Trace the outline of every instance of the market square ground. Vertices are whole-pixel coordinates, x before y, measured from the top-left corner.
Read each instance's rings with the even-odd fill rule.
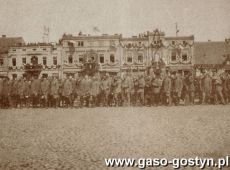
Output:
[[[179,157],[189,157],[202,156],[218,158],[226,155],[230,153],[230,105],[216,105],[214,106],[194,106],[162,107],[141,107],[101,108],[65,109],[22,109],[0,110],[0,169],[58,169],[101,170],[106,169],[104,159],[112,157],[119,158],[145,158],[164,157],[168,158]]]

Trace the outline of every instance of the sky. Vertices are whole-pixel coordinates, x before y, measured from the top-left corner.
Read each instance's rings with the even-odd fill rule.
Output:
[[[175,23],[177,23],[179,31],[179,36],[185,36],[194,35],[196,41],[205,41],[209,40],[216,41],[224,41],[225,38],[230,38],[230,0],[0,0],[0,35],[6,35],[10,37],[15,36],[22,36],[26,42],[41,42],[45,26],[50,28],[49,38],[51,42],[56,42],[61,38],[64,33],[76,35],[81,31],[85,34],[113,34],[117,33],[127,37],[153,30],[157,28],[165,32],[166,36],[175,36],[176,32]],[[95,32],[92,28],[97,27],[99,31]]]

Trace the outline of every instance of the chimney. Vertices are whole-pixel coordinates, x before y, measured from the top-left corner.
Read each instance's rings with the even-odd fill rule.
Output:
[[[5,38],[6,36],[7,35],[2,35],[2,38]]]

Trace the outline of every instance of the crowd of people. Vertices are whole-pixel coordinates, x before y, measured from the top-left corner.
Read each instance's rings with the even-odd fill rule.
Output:
[[[0,108],[21,108],[38,107],[47,108],[51,107],[55,108],[62,107],[80,108],[81,107],[96,107],[135,106],[157,106],[161,105],[168,106],[203,104],[226,104],[230,103],[230,73],[225,73],[219,74],[215,72],[212,73],[205,71],[199,76],[196,76],[191,72],[184,76],[177,71],[172,72],[168,71],[162,76],[159,71],[152,74],[145,74],[141,73],[133,74],[129,72],[126,73],[121,76],[120,74],[114,75],[106,74],[102,76],[98,75],[91,76],[85,75],[74,77],[68,76],[64,79],[58,79],[58,77],[46,77],[38,78],[38,76],[34,76],[30,78],[15,78],[9,79],[8,77],[0,78]]]

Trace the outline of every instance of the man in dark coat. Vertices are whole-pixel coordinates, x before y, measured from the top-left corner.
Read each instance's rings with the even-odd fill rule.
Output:
[[[25,82],[22,76],[20,79],[19,77],[18,84],[18,90],[19,100],[19,104],[20,108],[24,106],[22,105],[25,104],[25,99],[24,92],[25,86]]]
[[[208,73],[204,73],[204,75],[202,79],[201,80],[202,99],[202,104],[210,104],[210,99],[212,88],[212,81],[211,77]]]
[[[34,77],[31,83],[32,100],[32,102],[33,107],[38,107],[39,103],[40,92],[41,88],[40,84],[40,80],[39,80],[37,75],[35,76]]]
[[[141,74],[138,76],[137,85],[138,85],[137,90],[137,95],[136,93],[137,97],[138,101],[139,100],[141,105],[144,106],[145,102],[145,97],[144,99],[145,93],[144,95],[145,81],[144,76],[145,75]]]
[[[6,76],[3,80],[2,94],[3,108],[9,108],[10,106],[9,102],[10,94],[10,87],[9,78],[7,77]]]
[[[92,79],[90,93],[90,105],[93,106],[99,106],[99,102],[97,101],[99,101],[100,87],[100,83],[97,77],[95,75]]]
[[[41,104],[42,106],[47,108],[48,106],[48,97],[50,88],[50,84],[49,79],[48,81],[46,77],[43,77],[40,84],[41,90],[41,95],[40,93],[41,100]]]
[[[161,73],[156,73],[156,75],[154,79],[152,81],[152,91],[153,89],[152,94],[153,94],[152,97],[152,103],[154,106],[158,106],[160,102],[160,95],[161,91],[162,83],[163,82],[161,77],[160,74]]]
[[[178,74],[180,73],[174,72],[173,71],[172,80],[172,100],[175,105],[179,105],[181,96],[181,94],[183,86],[183,81],[180,75]]]
[[[67,76],[67,78],[64,82],[63,84],[62,95],[63,96],[65,101],[65,105],[66,107],[71,106],[72,108],[71,102],[71,98],[73,91],[72,83],[69,76],[68,78]]]
[[[169,105],[170,106],[172,101],[171,100],[171,79],[169,73],[170,72],[167,72],[164,78],[162,85],[163,101],[163,102],[165,105]]]
[[[56,108],[57,107],[58,107],[59,92],[59,84],[58,80],[56,76],[55,75],[51,81],[50,89],[51,101],[52,104],[51,105]]]

